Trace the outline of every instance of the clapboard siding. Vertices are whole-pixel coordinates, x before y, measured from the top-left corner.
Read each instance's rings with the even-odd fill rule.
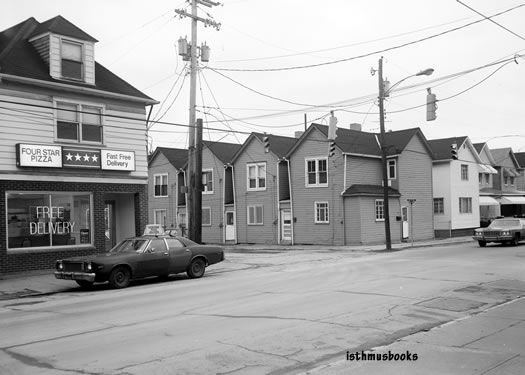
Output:
[[[61,66],[60,37],[57,35],[51,34],[49,39],[50,45],[50,49],[49,53],[50,57],[49,64],[51,78],[52,77],[56,79],[61,79]]]
[[[0,100],[19,103],[20,104],[2,103],[4,108],[0,110],[0,153],[5,156],[0,159],[0,172],[24,172],[16,167],[16,143],[41,144],[48,144],[103,149],[111,149],[135,152],[136,170],[133,172],[121,174],[122,178],[136,177],[147,178],[146,133],[145,112],[140,113],[135,105],[122,105],[110,100],[95,98],[85,95],[76,95],[70,99],[63,93],[52,91],[53,95],[44,95],[45,89],[34,89],[34,93],[28,93],[17,90],[10,96],[11,90],[4,89],[0,90]],[[115,116],[121,116],[131,119],[124,119],[109,117],[103,117],[103,145],[92,145],[67,142],[60,142],[55,139],[55,121],[54,98],[72,100],[77,103],[81,104],[85,103],[99,105],[105,108],[105,114]],[[130,113],[123,110],[130,107]],[[70,172],[63,171],[65,175],[70,175]],[[110,104],[106,108],[106,103]]]
[[[338,148],[334,157],[328,158],[328,187],[305,187],[305,162],[306,158],[326,158],[328,153],[328,142],[326,136],[316,129],[313,129],[297,148],[291,156],[290,161],[294,224],[294,242],[298,244],[343,244],[343,209],[341,194],[343,190],[344,158]],[[315,223],[315,202],[328,202],[329,210],[329,224]]]
[[[235,161],[234,169],[235,187],[235,197],[236,219],[237,241],[241,243],[278,243],[278,230],[277,225],[278,221],[277,202],[277,157],[272,153],[265,153],[262,143],[257,138],[253,138],[249,142],[242,153]],[[266,190],[262,191],[247,191],[247,164],[252,163],[261,163],[266,162]],[[247,207],[253,205],[263,205],[263,225],[247,225]]]
[[[382,184],[382,180],[381,159],[360,157],[349,155],[347,158],[347,169],[346,186],[347,188],[355,184],[363,184],[380,185]]]
[[[159,209],[166,209],[166,227],[176,227],[177,221],[177,205],[176,196],[178,189],[177,183],[178,177],[176,170],[163,154],[160,152],[150,165],[148,175],[148,201],[149,211],[148,213],[149,223],[154,223],[154,210]],[[154,197],[154,176],[157,174],[168,174],[168,197]]]
[[[48,34],[49,35],[45,35],[40,38],[33,41],[32,42],[33,45],[39,54],[42,59],[49,65],[50,54],[50,50],[49,46],[50,42],[50,35]]]
[[[397,179],[398,189],[401,194],[400,202],[402,206],[407,206],[409,209],[409,220],[412,219],[411,227],[413,231],[413,236],[414,240],[422,240],[434,238],[432,174],[432,159],[423,143],[422,139],[418,136],[414,136],[399,157],[397,163]],[[410,213],[410,205],[407,199],[417,199],[412,207],[414,212]]]
[[[204,147],[202,153],[202,171],[211,170],[213,179],[212,183],[213,189],[213,193],[209,193],[203,192],[202,197],[202,207],[209,207],[211,211],[211,225],[207,226],[202,225],[202,242],[209,243],[223,243],[223,196],[224,169],[222,163],[208,148]]]

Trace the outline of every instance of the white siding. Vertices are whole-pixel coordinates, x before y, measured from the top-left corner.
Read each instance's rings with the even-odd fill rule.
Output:
[[[57,79],[61,79],[61,69],[60,46],[60,40],[59,36],[51,34],[50,37],[50,58],[49,62],[50,72],[51,77]]]

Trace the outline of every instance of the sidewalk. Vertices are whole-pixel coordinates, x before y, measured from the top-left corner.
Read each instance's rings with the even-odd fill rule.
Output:
[[[54,277],[54,269],[31,271],[26,272],[0,275],[0,301],[10,299],[51,294],[69,290],[76,287],[76,283],[65,282]],[[278,245],[256,244],[241,244],[239,245],[230,245],[224,246],[226,253],[272,252],[293,251],[369,251],[378,252],[385,251],[385,244],[375,245],[338,246],[302,245]],[[471,237],[459,237],[452,238],[414,242],[413,248],[449,245],[465,243],[469,243],[473,241]],[[392,244],[392,251],[397,251],[412,248],[412,243],[406,243]]]
[[[363,354],[376,356],[381,355],[380,361],[368,357],[366,361],[362,359],[362,352],[349,352],[336,362],[321,366],[304,374],[364,374],[368,375],[381,374],[455,374],[512,375],[525,374],[525,296],[516,300],[496,306],[483,312],[442,325],[427,332],[421,332],[403,338],[388,346],[367,349]],[[396,357],[397,354],[399,359],[383,360],[383,358]],[[406,360],[401,360],[402,354]]]

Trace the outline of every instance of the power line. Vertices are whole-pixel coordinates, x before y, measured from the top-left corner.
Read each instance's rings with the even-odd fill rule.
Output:
[[[471,7],[464,3],[459,0],[456,0],[457,2],[481,16],[495,24],[501,28],[505,30],[523,40],[525,40],[525,38],[509,29],[506,27],[486,16],[480,12]]]
[[[304,65],[300,65],[287,67],[251,69],[233,68],[213,68],[214,70],[221,71],[255,72],[266,72],[283,71],[303,69],[325,66],[354,60],[398,49],[425,41],[460,30],[489,19],[509,12],[519,8],[525,6],[525,2],[518,5],[487,17],[483,19],[478,20],[453,28],[422,38],[372,52],[346,58],[320,63]]]

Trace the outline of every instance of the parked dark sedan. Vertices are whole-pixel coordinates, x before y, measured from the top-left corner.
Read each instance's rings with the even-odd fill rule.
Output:
[[[186,272],[190,278],[199,278],[204,275],[206,267],[224,260],[224,252],[222,246],[200,245],[184,237],[164,235],[157,236],[153,235],[146,235],[138,237],[124,240],[111,249],[108,253],[64,259],[56,261],[56,268],[55,277],[59,279],[74,280],[82,287],[90,286],[96,282],[108,282],[112,288],[124,288],[128,286],[131,280],[155,276],[165,278],[172,274]]]
[[[485,247],[487,243],[492,242],[513,244],[514,245],[518,245],[520,241],[525,239],[525,219],[507,217],[509,218],[504,218],[494,219],[488,227],[475,229],[473,239],[477,240],[480,247]]]

